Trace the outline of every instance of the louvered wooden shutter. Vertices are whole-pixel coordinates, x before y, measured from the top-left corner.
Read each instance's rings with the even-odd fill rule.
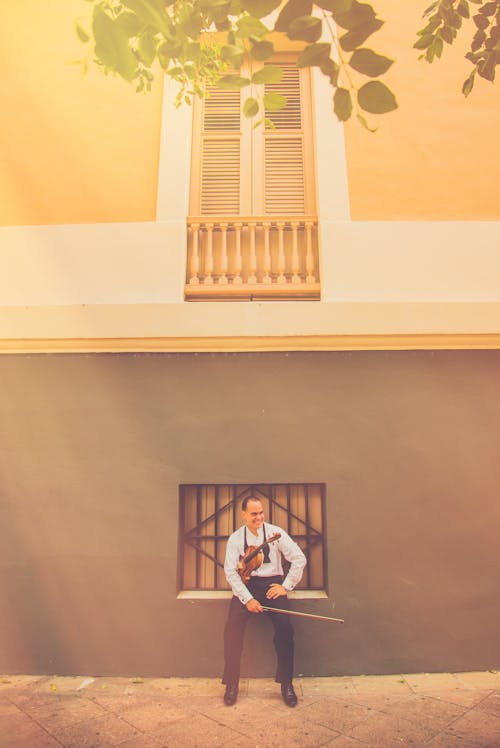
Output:
[[[297,69],[293,57],[281,54],[269,64],[278,64],[284,72],[279,84],[265,84],[265,93],[279,92],[287,97],[287,106],[279,112],[266,112],[266,116],[273,122],[274,128],[254,127],[254,122],[241,115],[241,92],[210,87],[208,98],[195,103],[194,116],[190,214],[203,216],[264,215],[302,215],[315,213],[313,157],[309,71]],[[252,70],[247,62],[240,74],[250,76],[261,63],[252,62]],[[249,89],[243,89],[243,97],[250,94]]]
[[[211,86],[202,104],[199,163],[199,211],[201,215],[238,215],[241,210],[241,137],[240,92],[220,89]]]
[[[304,140],[304,117],[303,94],[301,82],[301,72],[293,62],[277,61],[283,71],[282,80],[276,84],[266,84],[264,93],[278,93],[287,97],[287,104],[284,109],[276,112],[266,112],[266,116],[273,124],[275,128],[267,127],[264,134],[264,203],[263,208],[265,214],[306,214],[306,191],[305,162],[306,152]]]

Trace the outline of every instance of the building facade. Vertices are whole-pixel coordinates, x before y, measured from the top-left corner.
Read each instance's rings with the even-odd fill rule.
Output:
[[[496,573],[500,434],[500,222],[495,90],[480,81],[467,101],[460,95],[463,50],[454,49],[432,70],[422,66],[410,44],[420,19],[391,0],[376,5],[386,22],[376,43],[398,58],[389,75],[401,108],[377,121],[377,133],[337,123],[331,111],[331,91],[319,75],[295,74],[292,48],[280,50],[289,105],[268,130],[245,129],[240,100],[214,92],[208,104],[174,109],[175,91],[159,80],[146,98],[92,70],[83,80],[68,62],[79,55],[71,25],[86,3],[57,1],[58,13],[48,20],[35,0],[24,0],[7,12],[3,63],[10,72],[1,137],[4,166],[0,179],[0,483],[1,672],[213,676],[220,674],[223,626],[229,594],[220,570],[225,539],[238,520],[238,501],[251,491],[261,496],[269,516],[289,529],[309,555],[308,573],[293,600],[297,610],[345,618],[345,626],[305,621],[297,622],[297,673],[317,675],[489,669],[498,665]],[[246,675],[269,675],[269,644],[259,645],[264,620],[250,628]],[[54,44],[42,43],[49,23]]]

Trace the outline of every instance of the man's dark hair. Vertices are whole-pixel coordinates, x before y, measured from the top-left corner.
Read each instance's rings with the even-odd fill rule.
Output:
[[[242,501],[241,507],[242,511],[246,511],[247,510],[247,506],[249,501],[256,501],[260,503],[260,499],[252,495],[245,497]]]

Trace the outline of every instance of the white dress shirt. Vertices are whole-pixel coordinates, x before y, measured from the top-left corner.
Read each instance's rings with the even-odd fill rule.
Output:
[[[283,575],[282,556],[291,564],[289,572],[281,585],[288,591],[292,591],[302,578],[303,570],[306,564],[306,559],[301,549],[284,530],[276,526],[264,522],[267,541],[274,533],[280,533],[281,537],[267,546],[269,550],[269,563],[264,563],[252,572],[252,576],[265,577]],[[237,570],[239,560],[244,554],[245,528],[248,546],[260,546],[264,541],[263,527],[259,528],[257,538],[244,524],[229,537],[227,544],[224,568],[226,578],[234,594],[244,605],[253,597],[242,580]]]

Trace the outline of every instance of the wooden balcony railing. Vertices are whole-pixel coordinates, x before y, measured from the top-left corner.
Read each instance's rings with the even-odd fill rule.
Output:
[[[185,296],[186,300],[281,299],[320,299],[318,256],[317,218],[313,216],[295,216],[210,217],[188,217],[188,254]]]

